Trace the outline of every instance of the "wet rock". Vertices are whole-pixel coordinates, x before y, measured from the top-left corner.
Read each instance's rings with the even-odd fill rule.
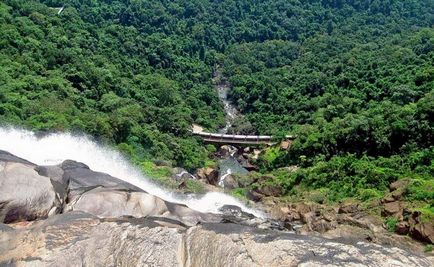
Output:
[[[223,187],[227,189],[233,189],[238,187],[238,183],[234,176],[230,174],[226,175],[223,181]]]
[[[69,181],[68,188],[68,202],[64,207],[63,212],[74,211],[81,211],[103,218],[114,218],[123,216],[142,217],[153,216],[157,215],[176,219],[181,221],[187,225],[194,225],[201,221],[209,220],[215,220],[211,216],[194,211],[184,205],[171,203],[149,194],[137,187],[107,174],[93,171],[83,164],[70,161],[66,161],[60,165],[64,171],[64,176]]]
[[[224,205],[218,210],[223,213],[223,218],[227,218],[232,217],[237,218],[237,220],[244,220],[251,219],[255,218],[255,216],[249,213],[242,211],[243,210],[239,207],[234,205]]]
[[[172,178],[177,181],[181,181],[189,179],[195,179],[195,177],[187,171],[185,169],[177,167],[172,169]]]

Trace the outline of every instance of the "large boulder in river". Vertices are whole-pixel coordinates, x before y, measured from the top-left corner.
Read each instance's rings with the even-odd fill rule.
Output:
[[[200,222],[207,221],[220,221],[219,217],[214,215],[201,213],[193,210],[182,204],[172,203],[152,195],[133,185],[104,173],[93,171],[85,164],[69,160],[55,166],[39,166],[17,157],[7,152],[0,151],[0,222],[9,223],[20,221],[29,221],[46,218],[57,213],[73,211],[82,211],[103,218],[115,218],[125,216],[139,217],[156,216],[162,216],[178,220],[187,225],[195,225]]]
[[[200,213],[189,208],[185,205],[167,202],[153,195],[143,192],[130,192],[119,190],[100,188],[96,188],[82,194],[78,200],[69,207],[69,210],[76,211],[82,211],[103,218],[115,218],[125,216],[130,216],[138,218],[152,216],[162,216],[178,220],[183,223],[190,226],[195,225],[202,221],[220,221],[219,217],[209,214]]]
[[[55,189],[49,177],[39,175],[35,169],[35,165],[29,162],[14,156],[4,151],[0,151],[0,222],[9,223],[18,221],[33,220],[40,218],[44,218],[61,210],[62,201],[56,193]]]
[[[215,215],[200,213],[191,209],[184,205],[180,204],[167,202],[160,198],[150,194],[133,185],[104,173],[92,171],[89,167],[84,164],[73,161],[65,161],[60,166],[63,171],[63,181],[69,181],[69,191],[68,198],[69,202],[65,206],[64,211],[83,211],[102,218],[114,218],[124,216],[140,217],[155,216],[164,216],[170,218],[176,219],[187,225],[194,225],[202,221],[214,221],[219,220]]]

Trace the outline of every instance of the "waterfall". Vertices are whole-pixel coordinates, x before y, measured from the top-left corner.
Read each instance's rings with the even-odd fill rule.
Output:
[[[184,204],[193,209],[202,212],[219,213],[219,209],[224,205],[233,205],[238,206],[243,210],[253,214],[258,217],[264,217],[261,213],[247,207],[242,203],[236,199],[223,193],[215,192],[211,192],[201,196],[192,195],[187,196],[170,192],[153,183],[116,150],[99,144],[86,135],[74,135],[70,133],[55,133],[40,137],[36,136],[34,132],[16,128],[0,127],[0,150],[5,150],[17,156],[39,165],[52,165],[59,164],[65,160],[69,159],[84,163],[89,166],[92,170],[107,173],[113,176],[136,186],[151,194],[159,197],[167,201]]]
[[[224,188],[224,182],[227,176],[232,174],[232,171],[229,167],[225,174],[222,175],[219,180],[218,184],[219,186]]]

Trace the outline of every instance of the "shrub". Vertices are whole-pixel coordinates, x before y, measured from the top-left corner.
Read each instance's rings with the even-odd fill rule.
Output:
[[[202,183],[198,181],[189,179],[189,180],[186,181],[186,191],[199,194],[205,193],[206,191]]]
[[[241,200],[245,200],[247,199],[246,197],[247,193],[247,189],[241,188],[237,188],[231,191],[231,195]]]
[[[365,201],[376,198],[381,198],[383,195],[383,193],[375,189],[359,189],[358,193],[357,194],[357,198],[362,201]]]
[[[395,217],[388,217],[387,219],[386,217],[385,223],[386,229],[390,232],[395,232],[396,228],[397,223],[398,225],[399,220]]]

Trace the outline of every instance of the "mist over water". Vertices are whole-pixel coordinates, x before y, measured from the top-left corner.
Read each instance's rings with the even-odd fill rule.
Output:
[[[255,216],[262,217],[260,212],[250,209],[234,198],[226,194],[215,192],[211,192],[201,196],[187,196],[170,192],[153,183],[146,177],[117,151],[108,147],[103,146],[93,141],[88,137],[83,135],[79,136],[66,133],[57,133],[51,134],[41,137],[37,137],[33,132],[15,128],[10,128],[0,127],[0,150],[5,150],[17,156],[39,165],[54,165],[59,164],[65,160],[70,159],[84,163],[89,166],[92,170],[106,173],[132,184],[140,188],[149,193],[171,202],[182,203],[197,211],[204,212],[219,213],[218,209],[224,205],[235,205],[240,207],[245,211],[254,214]]]

